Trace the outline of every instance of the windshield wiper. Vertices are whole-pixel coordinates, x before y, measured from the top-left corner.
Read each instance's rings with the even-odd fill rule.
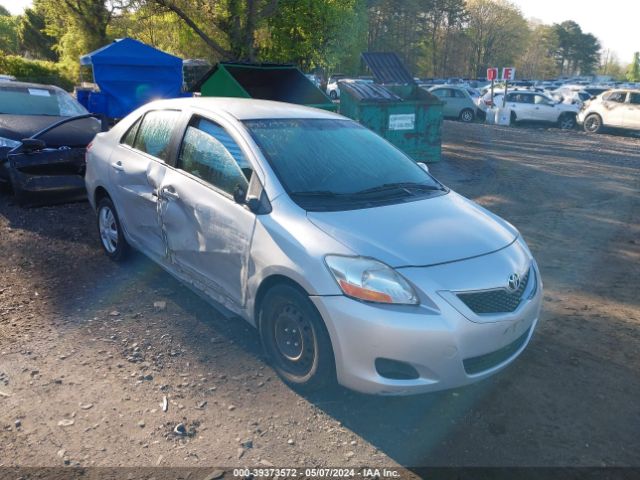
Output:
[[[355,192],[356,195],[364,194],[377,193],[396,190],[402,190],[408,193],[413,193],[413,191],[438,191],[442,190],[440,186],[409,182],[396,182],[394,183],[388,183]]]
[[[339,198],[349,194],[339,193],[327,190],[315,190],[313,191],[299,191],[291,192],[290,196],[304,197],[313,198]]]

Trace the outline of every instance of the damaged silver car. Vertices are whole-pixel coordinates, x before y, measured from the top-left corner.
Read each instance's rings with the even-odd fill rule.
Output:
[[[107,133],[98,134],[87,154],[86,186],[89,199],[97,213],[97,226],[103,249],[114,260],[124,259],[130,246],[141,251],[181,281],[257,327],[265,350],[278,375],[297,388],[317,388],[334,380],[347,387],[366,393],[401,395],[453,388],[488,377],[508,365],[526,348],[538,321],[543,290],[538,267],[522,237],[512,225],[442,185],[421,165],[366,128],[340,115],[297,105],[247,99],[197,98],[153,102],[132,113]]]

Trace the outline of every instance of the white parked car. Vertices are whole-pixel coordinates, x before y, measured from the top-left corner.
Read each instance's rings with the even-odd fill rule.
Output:
[[[329,77],[327,82],[326,93],[332,100],[336,100],[340,98],[340,91],[338,83],[339,80],[346,79],[346,75],[342,74],[334,74]]]
[[[637,130],[640,130],[640,90],[623,90],[618,89],[608,91],[585,103],[577,118],[579,124],[583,125],[584,130],[591,133],[597,133],[606,127],[612,127]]]
[[[571,129],[575,127],[576,123],[576,119],[579,109],[576,105],[559,102],[548,96],[540,92],[529,90],[515,90],[508,91],[505,105],[511,112],[511,122],[526,121],[553,123],[563,129]],[[494,104],[501,108],[503,104],[504,92],[494,96]]]
[[[86,186],[90,203],[96,209],[99,237],[106,255],[115,260],[123,260],[130,245],[141,251],[175,277],[255,326],[274,369],[287,383],[300,388],[317,388],[334,381],[360,392],[399,395],[451,388],[481,380],[506,367],[525,349],[537,325],[543,293],[539,270],[523,238],[511,224],[439,183],[428,171],[372,131],[341,115],[302,106],[252,99],[184,98],[148,103],[119,122],[111,131],[97,135],[87,153]]]

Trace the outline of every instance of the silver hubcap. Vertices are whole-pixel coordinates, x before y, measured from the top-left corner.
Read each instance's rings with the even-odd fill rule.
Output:
[[[588,119],[587,120],[587,125],[586,125],[588,130],[593,131],[597,130],[599,127],[599,121],[596,117],[592,117]]]
[[[462,116],[463,120],[468,122],[472,120],[472,114],[469,112],[463,112]]]
[[[112,253],[116,251],[118,243],[118,229],[113,211],[108,207],[105,206],[100,208],[99,217],[99,230],[102,243],[107,252]]]

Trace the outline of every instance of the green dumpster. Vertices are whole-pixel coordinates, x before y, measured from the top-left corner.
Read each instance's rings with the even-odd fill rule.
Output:
[[[342,81],[340,85],[340,113],[357,121],[386,139],[417,161],[428,163],[439,162],[441,155],[442,103],[433,95],[415,85],[394,85],[386,86],[355,81],[351,82]]]
[[[337,111],[337,106],[294,65],[268,64],[253,64],[221,62],[212,68],[200,81],[193,90],[199,91],[203,97],[234,97],[264,99],[299,104],[319,108],[331,111]]]

